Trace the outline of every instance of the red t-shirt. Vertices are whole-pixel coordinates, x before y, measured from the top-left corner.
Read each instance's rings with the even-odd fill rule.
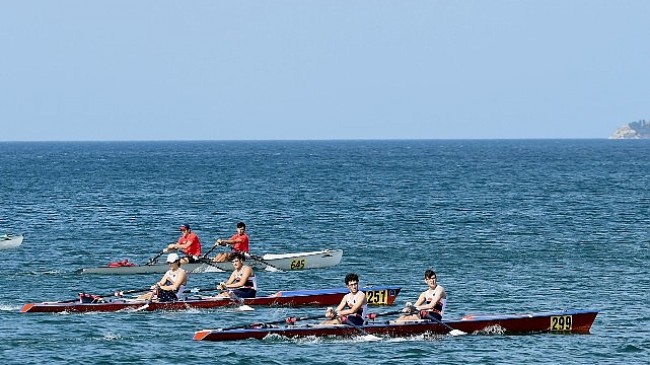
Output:
[[[249,251],[249,238],[246,233],[240,235],[236,233],[229,239],[234,241],[235,242],[232,247],[233,251],[240,251],[248,253]]]
[[[188,256],[197,256],[197,257],[201,255],[201,250],[202,250],[200,241],[198,237],[195,233],[191,232],[180,237],[177,243],[182,244],[186,243],[187,241],[191,242],[189,246],[183,250],[183,253]]]

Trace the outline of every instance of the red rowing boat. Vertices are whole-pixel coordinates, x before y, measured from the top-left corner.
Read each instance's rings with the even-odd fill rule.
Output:
[[[251,306],[334,306],[339,304],[343,296],[349,292],[349,288],[334,288],[330,289],[303,290],[293,291],[279,291],[271,295],[246,299],[237,299],[213,297],[188,297],[187,299],[173,302],[162,302],[127,299],[118,299],[93,303],[67,302],[56,302],[26,303],[21,309],[21,313],[48,312],[111,312],[125,310],[144,310],[148,311],[163,310],[184,310],[192,308],[209,308],[246,305]],[[365,292],[369,305],[392,305],[402,288],[398,286],[370,286],[360,289]]]
[[[564,311],[516,315],[469,316],[459,320],[428,321],[430,320],[399,322],[394,321],[382,322],[371,321],[367,324],[362,326],[340,325],[313,325],[295,326],[291,325],[279,327],[258,324],[244,328],[202,330],[195,333],[194,340],[203,341],[230,341],[250,339],[263,339],[269,336],[278,336],[290,338],[303,337],[351,337],[363,335],[377,335],[391,337],[405,337],[421,335],[442,335],[454,332],[472,334],[515,334],[538,333],[588,333],[598,313],[592,310],[568,310]]]

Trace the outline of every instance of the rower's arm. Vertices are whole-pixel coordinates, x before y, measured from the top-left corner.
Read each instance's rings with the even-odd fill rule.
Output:
[[[229,278],[225,283],[226,288],[229,288],[231,284],[235,281],[235,272],[233,272]]]
[[[422,293],[421,293],[418,299],[414,305],[416,308],[417,309],[424,309],[420,307],[424,302],[425,304],[426,298],[426,291]]]
[[[345,307],[347,303],[346,302],[346,296],[344,296],[341,301],[337,308],[336,309],[336,313],[339,314]]]
[[[242,275],[237,282],[234,282],[226,286],[229,288],[236,288],[243,287],[251,275],[252,271],[250,267],[245,267],[243,271]]]
[[[165,273],[161,279],[157,283],[158,286],[161,287],[166,283],[167,279],[167,273]]]

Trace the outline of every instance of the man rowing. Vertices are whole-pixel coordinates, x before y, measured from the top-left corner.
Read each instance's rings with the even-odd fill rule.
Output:
[[[255,274],[251,267],[244,264],[245,256],[242,252],[236,252],[232,254],[232,260],[231,260],[234,270],[229,278],[226,282],[222,282],[216,287],[223,292],[218,296],[237,298],[254,298],[256,295],[257,286]]]
[[[353,273],[346,274],[346,276],[344,281],[350,292],[344,296],[335,311],[332,307],[327,308],[325,315],[328,319],[320,324],[334,324],[349,323],[356,327],[364,324],[367,314],[367,301],[365,293],[359,290],[359,278],[357,274]]]
[[[223,252],[217,255],[213,260],[215,262],[226,262],[232,260],[234,253],[240,252],[243,253],[249,253],[249,238],[246,232],[246,226],[244,222],[239,222],[236,226],[236,233],[228,239],[224,239],[218,238],[214,245],[232,245],[232,252],[228,253]]]
[[[177,253],[170,253],[167,257],[166,261],[170,268],[156,284],[151,288],[151,292],[141,295],[136,299],[145,300],[156,300],[159,302],[166,302],[178,300],[184,289],[187,283],[188,277],[186,272],[181,267],[181,259]]]
[[[162,252],[170,252],[180,250],[186,255],[181,259],[181,263],[185,264],[199,261],[201,256],[201,244],[198,236],[194,233],[193,233],[189,224],[185,223],[180,226],[181,236],[175,244],[173,243],[167,246]]]
[[[433,270],[427,269],[424,274],[424,280],[429,288],[420,294],[419,298],[413,306],[407,306],[404,310],[405,314],[401,316],[396,320],[403,321],[425,319],[432,319],[434,318],[441,321],[447,297],[445,289],[437,283],[437,275]]]

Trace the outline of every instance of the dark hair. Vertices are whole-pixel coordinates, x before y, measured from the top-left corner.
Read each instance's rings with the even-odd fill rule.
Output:
[[[246,226],[244,222],[238,222],[236,226],[238,228],[245,228]]]
[[[345,284],[347,285],[349,282],[354,281],[359,281],[359,278],[357,274],[354,273],[350,273],[345,276]]]
[[[230,260],[238,259],[242,262],[246,261],[245,260],[245,255],[241,252],[235,252],[231,254]]]
[[[437,278],[437,276],[435,272],[431,269],[427,269],[424,274],[424,278],[426,279],[434,277]]]

